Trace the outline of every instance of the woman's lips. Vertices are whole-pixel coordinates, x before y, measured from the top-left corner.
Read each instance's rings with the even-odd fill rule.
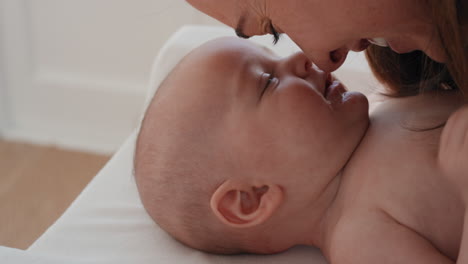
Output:
[[[396,42],[389,41],[388,43],[390,48],[395,52],[400,54],[407,53],[411,52],[416,50],[416,49],[409,46],[408,43],[403,43],[400,41],[394,41]]]
[[[388,47],[389,45],[389,43],[383,38],[369,38],[371,39],[367,39],[370,43],[381,47]]]
[[[366,50],[371,44],[372,43],[368,40],[366,39],[362,39],[356,42],[351,45],[350,50],[357,52],[360,52]]]
[[[395,41],[389,40],[382,38],[370,38],[372,39],[367,39],[371,44],[382,47],[388,47],[392,49],[395,52],[400,54],[412,52],[416,49],[409,47],[408,43],[407,43],[400,41]]]

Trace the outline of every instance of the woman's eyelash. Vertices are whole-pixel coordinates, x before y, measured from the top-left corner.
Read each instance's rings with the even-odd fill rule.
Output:
[[[270,26],[270,31],[273,37],[273,44],[276,45],[280,39],[281,34],[279,33],[278,32],[273,25],[273,24],[270,20],[269,28]]]

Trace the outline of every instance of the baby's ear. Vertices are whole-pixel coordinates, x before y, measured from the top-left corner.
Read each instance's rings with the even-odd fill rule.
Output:
[[[255,226],[263,223],[273,215],[283,201],[283,190],[280,186],[273,184],[268,184],[255,186],[234,180],[227,180],[215,191],[211,198],[210,204],[212,210],[219,220],[228,225],[233,227],[242,228]]]

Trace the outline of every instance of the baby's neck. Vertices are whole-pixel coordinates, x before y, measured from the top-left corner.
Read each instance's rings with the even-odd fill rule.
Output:
[[[318,248],[323,249],[327,247],[332,233],[337,222],[341,214],[342,208],[339,201],[339,197],[342,179],[342,172],[340,172],[329,184],[327,188],[321,195],[316,203],[317,207],[315,219],[313,222],[313,227],[308,235],[309,240],[308,240],[307,244]]]

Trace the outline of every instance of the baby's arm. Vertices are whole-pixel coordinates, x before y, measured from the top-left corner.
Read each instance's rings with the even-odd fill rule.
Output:
[[[397,263],[402,264],[453,264],[455,263],[442,254],[428,241],[412,230],[398,223],[386,215],[373,217],[372,219],[365,219],[358,224],[348,225],[344,228],[339,228],[336,233],[338,237],[333,241],[337,243],[331,247],[334,249],[330,252],[331,263],[338,264],[393,264]]]

